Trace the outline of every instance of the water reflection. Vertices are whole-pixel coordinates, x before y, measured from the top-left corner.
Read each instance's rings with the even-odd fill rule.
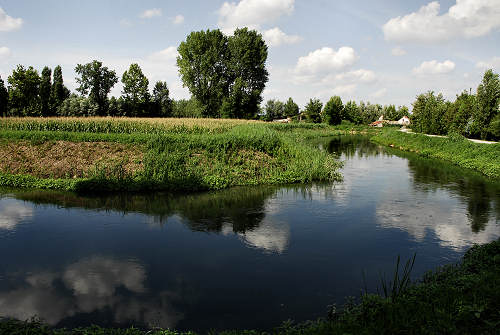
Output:
[[[14,230],[16,226],[20,224],[24,220],[31,218],[33,215],[33,211],[31,206],[15,201],[11,199],[3,199],[0,203],[0,230]]]
[[[178,321],[182,319],[183,315],[174,309],[172,303],[179,297],[172,291],[167,291],[148,293],[145,286],[146,272],[143,266],[136,260],[118,260],[111,257],[93,256],[68,265],[61,271],[48,272],[44,271],[29,273],[22,277],[14,275],[10,276],[10,282],[14,288],[6,292],[0,292],[0,315],[25,320],[36,315],[52,325],[70,323],[72,318],[81,318],[83,314],[88,314],[94,313],[94,317],[100,313],[112,313],[112,321],[116,324],[127,324],[132,320],[137,323],[150,327],[174,327]]]

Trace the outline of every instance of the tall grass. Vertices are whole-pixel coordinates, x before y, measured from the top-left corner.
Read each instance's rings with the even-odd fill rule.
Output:
[[[474,143],[461,136],[457,135],[444,138],[431,137],[420,134],[412,134],[404,133],[394,130],[386,130],[371,138],[372,141],[385,145],[395,147],[401,150],[414,152],[421,156],[426,157],[444,160],[452,163],[461,167],[478,171],[485,175],[494,178],[500,178],[500,144],[486,144]]]

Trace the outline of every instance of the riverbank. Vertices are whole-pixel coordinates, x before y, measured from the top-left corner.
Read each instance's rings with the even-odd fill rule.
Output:
[[[251,121],[198,119],[59,118],[3,118],[0,126],[0,186],[13,187],[69,190],[78,192],[149,191],[193,191],[221,189],[234,186],[276,184],[306,183],[314,181],[332,181],[342,179],[338,171],[341,164],[325,152],[304,142],[307,137],[333,135],[341,132],[325,125],[297,124],[282,125]]]
[[[402,275],[394,280],[398,285],[389,285],[387,295],[364,294],[358,304],[349,301],[339,313],[334,308],[330,308],[328,318],[297,325],[289,322],[269,332],[251,331],[223,331],[218,334],[343,334],[347,333],[358,334],[386,334],[401,333],[416,334],[429,333],[452,334],[496,334],[500,323],[500,239],[488,244],[475,246],[468,250],[460,263],[443,267],[428,273],[418,282],[404,287]],[[133,334],[155,334],[159,335],[190,334],[194,333],[180,333],[170,330],[108,329],[97,327],[70,330],[62,329],[52,329],[43,323],[35,321],[27,322],[5,320],[0,323],[0,334],[63,334],[67,335],[78,334]]]
[[[405,151],[414,152],[419,155],[425,157],[443,160],[464,168],[475,170],[489,177],[497,179],[500,178],[500,144],[488,144],[474,143],[461,136],[451,136],[447,138],[426,136],[422,134],[405,133],[395,130],[384,130],[370,139],[373,141],[383,145],[393,147]]]

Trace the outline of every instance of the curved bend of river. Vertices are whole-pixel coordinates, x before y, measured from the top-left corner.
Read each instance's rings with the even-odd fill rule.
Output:
[[[377,146],[363,136],[345,136],[321,141],[319,145],[344,161],[344,182],[332,184],[237,188],[216,192],[182,195],[155,194],[82,197],[67,193],[43,191],[2,190],[0,200],[0,315],[26,320],[35,315],[58,327],[86,326],[92,324],[107,326],[171,327],[181,330],[236,329],[249,328],[268,329],[288,319],[299,321],[325,316],[327,304],[344,304],[346,296],[359,296],[365,272],[369,290],[375,291],[381,273],[391,274],[398,254],[404,260],[417,253],[413,277],[417,278],[427,271],[440,265],[458,261],[466,249],[475,243],[489,242],[500,237],[500,185],[471,172],[436,161],[423,159]]]

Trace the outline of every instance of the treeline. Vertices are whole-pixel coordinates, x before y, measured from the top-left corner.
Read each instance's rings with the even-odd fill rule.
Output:
[[[331,125],[338,125],[343,121],[347,121],[357,125],[362,124],[368,124],[378,119],[381,115],[387,120],[398,120],[404,116],[409,116],[408,108],[405,106],[385,105],[366,103],[362,101],[358,104],[354,101],[349,101],[344,105],[339,96],[333,96],[325,105],[318,99],[311,99],[301,111],[298,106],[290,96],[286,103],[273,99],[267,101],[260,114],[260,119],[270,121],[277,119],[291,118],[293,120],[300,120],[315,123],[327,123]]]
[[[499,110],[500,100],[500,85],[499,74],[494,73],[491,69],[485,72],[482,82],[478,87],[475,94],[465,91],[458,95],[454,102],[446,101],[441,93],[437,94],[431,91],[419,95],[413,104],[412,123],[412,130],[428,134],[446,135],[447,134],[457,133],[466,137],[473,138],[496,140],[500,139],[500,114]]]
[[[61,67],[56,65],[53,72],[49,67],[44,67],[40,75],[32,66],[26,68],[19,64],[8,78],[8,87],[0,77],[0,115],[5,116],[125,116],[160,117],[173,116],[175,103],[170,99],[167,83],[160,81],[156,82],[151,94],[148,89],[149,81],[143,73],[138,64],[132,64],[123,74],[121,80],[123,87],[122,95],[118,98],[108,96],[112,88],[118,81],[115,71],[109,69],[100,62],[95,60],[90,63],[77,65],[75,71],[78,75],[76,80],[79,85],[76,89],[81,95],[73,93],[64,85]]]

